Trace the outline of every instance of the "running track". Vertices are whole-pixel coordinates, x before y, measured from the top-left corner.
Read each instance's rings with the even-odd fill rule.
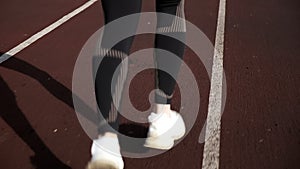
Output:
[[[219,159],[212,159],[211,162],[218,162],[220,169],[295,169],[300,167],[300,109],[299,105],[300,97],[300,71],[299,67],[300,59],[300,43],[298,39],[300,35],[300,3],[296,0],[283,1],[279,0],[255,1],[247,0],[243,1],[227,0],[226,5],[224,53],[224,68],[227,80],[227,99],[221,125]],[[43,169],[62,168],[70,168],[79,169],[83,168],[90,157],[89,152],[91,141],[83,131],[74,112],[71,95],[72,75],[75,62],[81,48],[88,38],[99,28],[103,25],[103,15],[100,2],[96,2],[63,24],[12,57],[0,64],[0,160],[1,168],[39,168]],[[86,3],[82,0],[72,1],[73,0],[31,1],[12,0],[0,2],[0,14],[1,36],[0,49],[1,55],[5,53],[44,28]],[[209,80],[201,63],[192,52],[187,48],[185,61],[196,75],[201,93],[201,104],[196,124],[186,138],[170,151],[159,156],[142,159],[135,159],[125,158],[125,164],[127,169],[143,168],[148,169],[165,168],[174,169],[194,169],[207,168],[202,165],[204,144],[198,144],[199,134],[207,116],[209,95]],[[214,44],[216,34],[219,6],[219,0],[186,0],[186,18],[200,28]],[[141,110],[147,107],[147,95],[144,91],[150,91],[152,86],[148,84],[138,85],[141,80],[151,78],[151,72],[144,72],[144,76],[139,76],[131,84],[136,86],[136,93],[132,95],[133,101]],[[152,36],[148,35],[137,36],[133,50],[151,47]],[[155,4],[151,1],[145,1],[143,5],[143,11],[153,11]],[[177,92],[174,101],[174,107],[178,109],[179,97]]]

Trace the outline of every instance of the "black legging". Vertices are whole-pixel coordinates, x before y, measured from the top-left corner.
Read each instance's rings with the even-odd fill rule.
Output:
[[[107,48],[106,39],[109,39],[110,30],[104,29],[100,50],[97,57],[104,57],[98,68],[95,81],[95,89],[97,102],[100,110],[106,122],[108,122],[114,129],[118,130],[118,112],[116,108],[120,106],[122,94],[122,90],[127,74],[128,63],[122,61],[124,57],[128,56],[134,37],[127,38],[118,43],[112,48],[109,51]],[[178,37],[184,38],[186,30],[184,22],[173,17],[171,19],[161,18],[158,14],[157,23],[157,30],[160,34],[155,34],[155,48],[162,49],[171,52],[181,58],[183,57],[184,49],[185,45],[179,41],[166,35],[170,34],[174,34]],[[102,0],[103,12],[104,10],[105,24],[106,24],[114,20],[127,15],[141,12],[141,4],[142,0]],[[170,104],[176,82],[168,73],[157,69],[156,74],[156,88],[159,89],[155,94],[155,102],[162,104]],[[183,0],[156,0],[156,11],[173,15],[175,15],[184,19]],[[172,74],[175,75],[178,73],[180,66],[180,62],[170,62],[170,60],[158,50],[155,53],[155,59],[157,68],[163,65],[172,63]],[[114,73],[121,62],[122,64],[117,77],[112,78]],[[101,125],[100,124],[99,131],[101,133],[111,131]],[[115,106],[112,99],[116,100],[116,104]],[[111,84],[115,84],[115,86],[111,86]]]

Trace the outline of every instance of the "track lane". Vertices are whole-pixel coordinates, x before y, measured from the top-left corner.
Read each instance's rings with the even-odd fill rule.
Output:
[[[1,30],[0,35],[1,39],[0,46],[0,52],[4,53],[16,45],[20,43],[34,34],[39,31],[46,26],[57,20],[65,14],[82,5],[87,0],[75,0],[77,1],[69,0],[65,0],[39,1],[29,0],[25,1],[17,0],[12,0],[8,1],[0,1],[0,20]]]
[[[47,158],[53,158],[43,149],[47,148],[63,163],[74,168],[84,168],[89,158],[89,151],[90,141],[83,131],[79,123],[72,107],[71,84],[73,67],[79,52],[84,43],[88,38],[101,24],[100,16],[101,18],[100,4],[93,6],[88,10],[80,14],[78,18],[74,18],[65,24],[60,28],[47,35],[12,58],[0,65],[1,76],[7,84],[11,91],[15,91],[15,96],[17,100],[17,105],[21,111],[19,114],[23,114],[28,121],[23,120],[20,124],[22,126],[29,122],[32,126],[25,128],[30,131],[35,130],[36,134],[33,132],[28,133],[29,137],[31,134],[38,135],[43,142],[31,142],[32,140],[26,142],[24,138],[16,134],[12,127],[8,127],[6,131],[6,135],[1,145],[2,149],[0,157],[7,159],[14,159],[18,161],[22,161],[24,168],[33,168],[29,158],[36,152],[38,157],[36,160],[39,168],[48,168],[52,162],[59,162],[56,160],[47,160]],[[1,112],[9,112],[13,111],[12,100],[0,97],[4,101],[0,103],[7,106],[1,106]],[[8,160],[4,160],[3,166],[13,168],[19,165]],[[33,143],[38,145],[35,151],[29,148]],[[18,154],[21,148],[25,150],[22,154]],[[8,125],[13,125],[13,119]],[[8,126],[4,122],[3,126]],[[57,132],[53,131],[58,128]],[[81,27],[77,25],[80,23]]]
[[[94,5],[92,8],[84,12],[50,34],[41,39],[5,63],[0,67],[1,75],[11,90],[16,91],[15,95],[18,100],[18,106],[29,122],[36,131],[36,133],[53,154],[64,163],[74,168],[83,168],[89,158],[90,141],[82,130],[71,106],[71,100],[70,95],[72,71],[77,56],[86,39],[103,24],[100,5]],[[194,69],[195,74],[201,81],[200,85],[203,92],[200,114],[195,128],[185,140],[174,149],[160,156],[146,159],[125,159],[127,169],[139,167],[148,168],[158,168],[164,166],[167,168],[182,168],[189,164],[191,168],[197,168],[201,167],[202,152],[203,145],[197,143],[199,134],[205,119],[207,106],[208,87],[208,83],[204,68],[199,67],[200,62],[194,60],[196,58],[190,50],[187,50],[187,55],[194,59],[185,59]],[[188,19],[200,27],[213,41],[215,32],[217,9],[216,5],[219,1],[206,1],[204,4],[197,1],[190,1],[185,9],[189,9],[186,13]],[[4,141],[3,146],[9,147],[11,140],[14,140],[16,147],[4,149],[3,154],[8,154],[13,148],[13,152],[17,152],[20,148],[26,150],[22,156],[8,155],[5,158],[10,159],[14,157],[23,162],[24,168],[30,168],[30,162],[27,158],[35,153],[28,148],[25,142],[16,135],[12,129],[8,129],[7,133],[10,139]],[[152,2],[146,2],[143,6],[143,11],[152,11],[154,6]],[[178,161],[181,157],[188,150],[194,155],[185,161]],[[148,38],[145,43],[141,45],[135,42],[133,50],[147,46],[150,42]],[[47,167],[47,163],[40,158],[40,166]],[[3,164],[11,168],[16,167],[14,163],[9,163]],[[192,12],[200,8],[203,11],[199,14]],[[174,106],[178,105],[178,98],[174,100]],[[172,165],[165,163],[166,160],[173,161]],[[9,106],[3,110],[12,110]],[[5,103],[9,103],[13,100],[9,100]],[[32,71],[22,71],[22,69],[28,70]],[[43,125],[47,123],[52,125]]]
[[[222,123],[220,168],[296,168],[299,157],[297,150],[299,146],[299,116],[297,112],[299,108],[297,101],[299,97],[299,71],[297,67],[299,62],[299,43],[296,38],[299,34],[299,15],[297,11],[299,3],[295,1],[285,3],[278,0],[272,3],[264,2],[245,2],[229,1],[225,40],[225,66],[228,90],[227,103]],[[2,98],[1,102],[8,106],[2,107],[0,112],[14,112],[15,102],[44,143],[44,147],[40,144],[40,149],[48,148],[64,163],[74,168],[83,168],[89,159],[90,140],[82,130],[71,106],[70,90],[73,67],[77,56],[82,46],[89,36],[103,24],[100,5],[95,5],[90,9],[84,12],[20,53],[15,58],[0,66],[1,82],[1,90],[9,87],[5,93],[6,99]],[[200,62],[195,60],[194,54],[188,49],[186,53],[186,62],[192,67],[202,91],[200,112],[197,122],[192,131],[179,145],[170,151],[159,156],[146,159],[133,159],[125,158],[126,168],[201,168],[203,145],[197,143],[199,134],[206,116],[208,91],[208,81]],[[35,154],[14,130],[2,119],[0,123],[1,135],[0,140],[1,148],[0,161],[4,161],[5,168],[32,168],[29,157]],[[214,42],[218,5],[218,1],[192,1],[187,2],[186,18],[203,30],[210,39]],[[136,40],[145,40],[141,43],[134,42],[134,50],[149,46],[152,38],[139,36]],[[150,11],[155,5],[148,0],[143,7],[143,11]],[[40,158],[40,166],[47,169],[47,163]],[[174,100],[174,108],[179,104],[178,95]],[[28,136],[32,136],[32,131],[29,126]],[[16,159],[20,163],[14,163],[9,159]],[[24,69],[33,71],[20,73]],[[182,159],[183,155],[187,155],[190,157]],[[146,73],[146,78],[152,75]],[[142,108],[145,103],[139,103]],[[144,91],[140,86],[139,91]]]
[[[229,81],[227,93],[227,103],[222,121],[221,152],[221,168],[226,169],[238,168],[249,169],[257,168],[258,169],[269,168],[280,169],[287,168],[291,169],[295,168],[299,168],[299,162],[300,158],[299,151],[300,147],[299,104],[299,75],[300,71],[299,66],[299,42],[298,38],[300,34],[299,27],[300,23],[299,20],[300,16],[298,11],[299,5],[299,1],[282,1],[278,0],[272,1],[241,1],[230,0],[227,5],[227,21],[225,39],[225,56],[224,61],[227,80]]]

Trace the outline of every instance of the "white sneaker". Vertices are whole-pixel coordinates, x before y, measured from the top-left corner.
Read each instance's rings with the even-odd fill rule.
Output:
[[[119,145],[118,138],[103,136],[104,137],[100,137],[96,140],[94,140],[91,149],[92,158],[91,160],[88,164],[86,168],[87,169],[122,169],[124,168],[124,164],[120,151],[120,147]]]
[[[167,150],[172,148],[174,144],[174,141],[183,137],[185,133],[186,128],[183,120],[181,116],[181,115],[174,111],[170,110],[168,111],[170,112],[164,112],[157,114],[152,112],[148,118],[150,125],[147,138],[144,146],[146,147],[160,149]]]

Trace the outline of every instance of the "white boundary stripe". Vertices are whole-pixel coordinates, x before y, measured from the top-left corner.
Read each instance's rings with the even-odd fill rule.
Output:
[[[220,0],[216,34],[215,41],[215,45],[213,61],[212,74],[210,91],[208,108],[207,123],[206,128],[204,149],[203,154],[202,169],[219,169],[220,134],[221,132],[221,113],[222,97],[223,63],[224,37],[225,27],[225,20],[226,0]]]
[[[90,0],[78,8],[68,14],[64,16],[60,19],[50,25],[39,32],[35,34],[23,42],[13,48],[4,54],[0,56],[0,64],[16,54],[24,49],[39,39],[45,35],[49,33],[67,21],[78,14],[86,9],[97,1],[98,0]]]

